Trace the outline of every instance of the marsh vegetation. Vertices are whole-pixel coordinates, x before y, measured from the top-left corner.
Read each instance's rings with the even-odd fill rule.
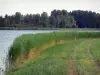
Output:
[[[9,53],[9,60],[11,63],[10,68],[11,68],[9,72],[7,72],[7,75],[96,75],[100,75],[100,52],[99,48],[100,42],[100,33],[98,32],[51,32],[53,33],[48,33],[32,34],[26,34],[16,38],[16,40],[15,40],[10,48]]]

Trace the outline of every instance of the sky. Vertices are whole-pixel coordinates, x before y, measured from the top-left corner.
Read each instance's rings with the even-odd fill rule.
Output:
[[[3,16],[6,14],[11,15],[16,13],[14,12],[21,12],[23,14],[28,14],[26,13],[32,14],[30,13],[34,14],[38,13],[41,14],[43,12],[48,12],[49,15],[50,13],[53,9],[57,9],[61,10],[64,9],[68,11],[77,10],[89,10],[94,11],[98,13],[100,13],[100,7],[99,9],[100,5],[100,0],[0,0],[0,15],[4,15]]]

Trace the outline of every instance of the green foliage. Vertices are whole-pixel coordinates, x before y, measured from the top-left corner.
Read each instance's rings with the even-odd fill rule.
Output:
[[[9,54],[10,58],[14,59],[13,60],[20,54],[24,52],[26,52],[30,50],[32,48],[37,48],[45,44],[47,44],[53,41],[58,41],[59,42],[61,40],[75,39],[86,38],[99,38],[100,37],[100,33],[98,32],[68,32],[70,33],[66,32],[54,32],[52,33],[51,33],[47,34],[49,33],[35,34],[36,35],[31,34],[23,35],[20,37],[16,38],[16,39],[11,47],[9,51]]]
[[[49,18],[49,22],[50,26],[56,28],[56,18],[54,16],[50,16]]]
[[[92,45],[90,49],[91,49],[90,52],[93,56],[93,58],[99,67],[100,65],[100,47],[99,49],[100,43],[100,39],[93,39]]]
[[[4,20],[4,19],[1,15],[0,17],[0,27],[5,27]]]
[[[59,28],[67,28],[65,27],[69,28],[72,28],[73,25],[76,25],[74,20],[73,16],[72,16],[65,10],[53,10],[51,13],[51,17],[54,17],[56,20],[56,27]],[[53,20],[53,22],[54,22],[54,21]]]
[[[42,52],[40,56],[37,57],[33,60],[29,61],[22,67],[16,69],[12,69],[7,75],[41,75],[69,75],[69,70],[75,71],[75,73],[78,73],[80,75],[94,75],[96,73],[98,75],[100,74],[100,69],[99,71],[98,67],[100,64],[100,52],[99,48],[100,42],[100,33],[98,32],[51,32],[53,33],[49,33],[33,34],[26,34],[21,36],[17,38],[16,39],[11,47],[9,51],[9,55],[11,59],[12,60],[14,61],[19,55],[30,51],[30,49],[34,48],[38,48],[46,44],[48,44],[53,41],[57,42],[55,43],[62,41],[62,40],[65,41],[63,44],[56,44],[55,46],[48,48],[44,51]],[[73,65],[71,69],[69,65]],[[35,52],[34,50],[33,52]],[[36,50],[37,52],[37,49]]]
[[[15,15],[15,22],[16,24],[20,24],[21,17],[21,13],[20,12],[16,12]]]
[[[74,11],[73,12],[72,10],[71,15],[74,16],[76,23],[77,24],[79,28],[99,28],[100,26],[100,14],[90,11],[76,10]]]
[[[43,12],[41,15],[40,24],[44,26],[42,27],[46,27],[48,23],[48,16],[47,12]]]
[[[100,70],[97,68],[99,67],[95,61],[95,60],[90,52],[91,50],[92,45],[93,47],[92,41],[93,43],[93,37],[92,39],[87,39],[82,41],[84,42],[82,42],[78,45],[77,46],[75,49],[74,53],[73,51],[73,56],[75,61],[74,64],[75,69],[76,67],[76,72],[80,73],[78,74],[81,75],[95,75],[96,72],[96,75],[100,75]],[[99,46],[95,46],[97,47],[93,50],[95,53],[95,49],[98,48],[99,48]],[[94,38],[96,41],[97,39]]]
[[[22,68],[21,68],[18,70],[13,71],[7,75],[57,75],[55,74],[60,75],[65,75],[69,72],[67,72],[67,68],[65,68],[69,65],[65,63],[67,62],[65,61],[68,61],[69,57],[70,57],[72,52],[73,52],[73,48],[81,42],[81,41],[82,40],[78,41],[74,40],[76,41],[69,42],[71,43],[59,44],[53,47],[49,48],[42,53],[41,56],[37,57],[37,59],[33,61],[32,61],[27,64]]]
[[[32,27],[34,26],[35,27],[42,27],[40,26],[44,27],[48,27],[51,28],[49,27],[58,28],[78,28],[76,27],[83,28],[100,28],[100,14],[95,12],[89,11],[77,10],[71,11],[73,12],[68,12],[65,10],[58,10],[54,9],[56,10],[52,10],[50,15],[49,17],[47,12],[43,12],[42,14],[31,14],[21,15],[21,13],[20,12],[16,12],[15,15],[10,15],[12,16],[6,15],[5,15],[4,19],[1,15],[0,20],[0,26],[1,24],[0,28],[2,26],[6,26],[6,27],[10,26],[14,26],[16,27],[17,25],[20,26],[28,25]]]

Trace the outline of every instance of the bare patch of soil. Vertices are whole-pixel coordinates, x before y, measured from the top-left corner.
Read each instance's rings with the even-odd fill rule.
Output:
[[[72,57],[71,57],[68,62],[68,75],[78,75],[80,74],[76,71],[75,64],[75,59]]]

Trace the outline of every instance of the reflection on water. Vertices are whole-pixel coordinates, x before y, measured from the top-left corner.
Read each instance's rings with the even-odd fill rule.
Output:
[[[43,30],[45,31],[41,30],[0,30],[0,75],[2,75],[1,72],[2,74],[1,70],[2,72],[5,68],[5,64],[4,63],[6,55],[8,52],[9,48],[13,42],[15,38],[23,34],[27,34],[30,33],[34,34],[39,33],[46,33],[54,31],[52,30]]]

